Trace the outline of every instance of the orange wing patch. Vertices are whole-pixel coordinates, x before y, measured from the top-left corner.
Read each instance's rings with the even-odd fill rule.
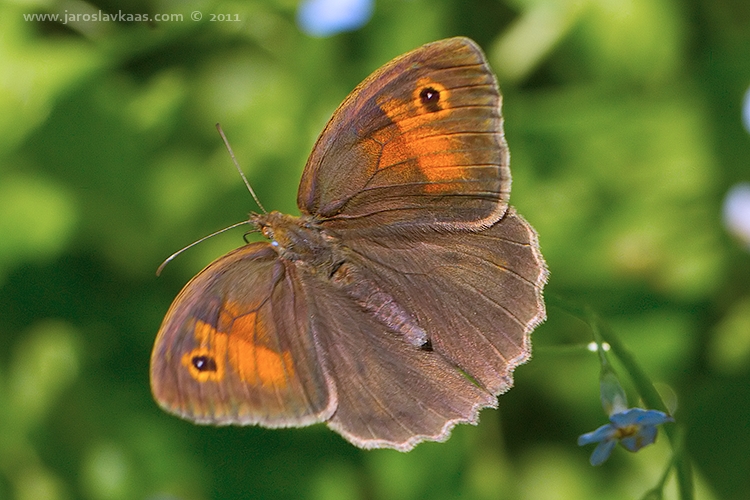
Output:
[[[197,382],[220,382],[226,377],[228,360],[230,372],[249,385],[261,385],[265,387],[285,387],[294,374],[294,365],[291,353],[286,350],[280,353],[261,344],[268,341],[268,333],[257,317],[257,312],[243,313],[236,303],[229,303],[224,305],[219,317],[218,329],[201,320],[195,320],[194,337],[198,347],[183,355],[181,362]]]
[[[451,131],[440,127],[440,121],[451,113],[451,91],[441,84],[427,78],[421,78],[416,85],[410,100],[405,102],[394,99],[378,99],[378,105],[394,124],[381,130],[372,136],[381,157],[377,169],[401,168],[404,183],[409,181],[408,165],[414,165],[426,179],[425,191],[435,193],[447,192],[456,189],[455,181],[463,178],[465,174],[465,159],[462,153],[451,152],[461,148],[462,143],[460,136],[450,135]]]
[[[198,347],[183,355],[181,361],[195,380],[199,382],[205,382],[210,381],[219,382],[225,378],[225,356],[227,345],[227,335],[218,335],[214,327],[198,319],[195,323],[194,336]]]
[[[287,380],[294,375],[292,356],[289,351],[278,352],[248,340],[254,338],[260,340],[267,337],[266,331],[256,319],[256,314],[252,313],[240,317],[235,320],[228,336],[230,340],[228,353],[230,362],[241,380],[250,384],[261,384],[265,386],[287,386]]]

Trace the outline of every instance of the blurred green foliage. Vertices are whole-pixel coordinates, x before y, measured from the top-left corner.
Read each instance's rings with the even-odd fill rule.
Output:
[[[209,261],[241,243],[241,229],[216,237],[179,257],[157,281],[153,272],[164,257],[193,240],[243,218],[256,209],[235,172],[213,125],[220,121],[242,165],[266,207],[294,214],[297,180],[313,142],[336,106],[359,81],[389,59],[429,41],[456,35],[471,36],[485,48],[501,83],[514,178],[512,202],[537,229],[552,274],[547,293],[582,302],[606,318],[653,378],[677,395],[676,419],[686,427],[686,448],[694,462],[699,498],[750,498],[750,256],[722,230],[720,215],[721,199],[731,183],[750,180],[750,137],[741,124],[741,98],[750,83],[750,4],[744,0],[376,0],[373,20],[357,32],[317,40],[301,33],[294,23],[296,1],[210,2],[6,0],[0,7],[0,498],[55,500],[298,498],[321,499],[635,499],[657,483],[671,452],[665,439],[633,456],[618,449],[602,469],[588,466],[589,450],[576,447],[576,437],[606,422],[598,401],[598,358],[583,348],[592,336],[586,325],[561,308],[550,307],[548,322],[535,332],[535,359],[515,372],[516,387],[501,398],[499,411],[484,410],[479,427],[460,426],[447,443],[425,443],[406,455],[391,450],[361,451],[321,425],[304,429],[212,428],[194,426],[161,412],[151,399],[148,378],[149,351],[163,314],[182,285]],[[98,12],[183,13],[183,22],[78,22],[24,21],[24,13]],[[211,22],[211,14],[236,14],[239,21]],[[192,11],[203,12],[202,22],[189,20]],[[672,480],[667,497],[676,497]]]

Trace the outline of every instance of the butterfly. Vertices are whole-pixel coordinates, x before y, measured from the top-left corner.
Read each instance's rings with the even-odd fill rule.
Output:
[[[191,280],[174,300],[159,330],[151,358],[151,384],[154,397],[162,409],[199,424],[298,427],[323,422],[357,447],[409,450],[422,441],[443,441],[457,423],[477,423],[480,409],[497,406],[497,396],[512,387],[512,371],[531,357],[530,332],[546,318],[542,292],[548,274],[534,229],[508,204],[511,180],[498,85],[480,48],[470,39],[459,37],[426,44],[389,62],[357,86],[336,111],[318,139],[304,169],[297,196],[300,217],[274,212],[250,215],[249,221],[268,241],[249,243],[215,260]]]

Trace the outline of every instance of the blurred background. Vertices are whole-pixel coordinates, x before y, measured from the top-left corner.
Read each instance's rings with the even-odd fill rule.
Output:
[[[256,498],[355,499],[637,499],[657,483],[672,453],[666,436],[634,455],[618,448],[602,468],[588,465],[591,447],[576,447],[576,437],[607,422],[599,402],[597,357],[584,348],[592,336],[586,324],[555,304],[554,296],[589,306],[610,324],[674,404],[694,466],[697,499],[750,499],[750,181],[750,4],[745,0],[397,0],[159,1],[5,0],[0,6],[0,499],[183,500]],[[242,228],[218,236],[181,255],[158,279],[153,274],[162,260],[174,251],[257,210],[230,161],[213,124],[220,122],[265,207],[294,214],[298,181],[308,152],[334,109],[357,83],[388,60],[423,43],[455,35],[468,35],[484,47],[501,84],[514,180],[511,202],[537,228],[550,271],[548,321],[534,333],[534,358],[515,372],[515,387],[500,399],[500,409],[482,411],[480,426],[458,426],[447,443],[424,443],[406,455],[392,450],[361,451],[321,424],[303,429],[201,428],[161,412],[151,398],[148,376],[150,349],[163,316],[179,289],[209,261],[242,244]],[[625,373],[619,373],[634,405],[639,404]],[[669,481],[666,498],[677,498],[673,479]],[[119,15],[115,21],[91,20],[103,14]],[[157,13],[182,16],[156,22]]]

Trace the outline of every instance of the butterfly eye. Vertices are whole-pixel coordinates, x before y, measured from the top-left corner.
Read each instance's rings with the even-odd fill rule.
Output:
[[[215,372],[217,369],[216,361],[212,357],[206,356],[196,356],[191,359],[193,365],[199,372],[203,372],[210,371]]]
[[[440,92],[436,89],[432,87],[425,87],[420,91],[419,96],[421,102],[428,110],[432,112],[437,111],[441,109],[439,105],[440,97]]]

